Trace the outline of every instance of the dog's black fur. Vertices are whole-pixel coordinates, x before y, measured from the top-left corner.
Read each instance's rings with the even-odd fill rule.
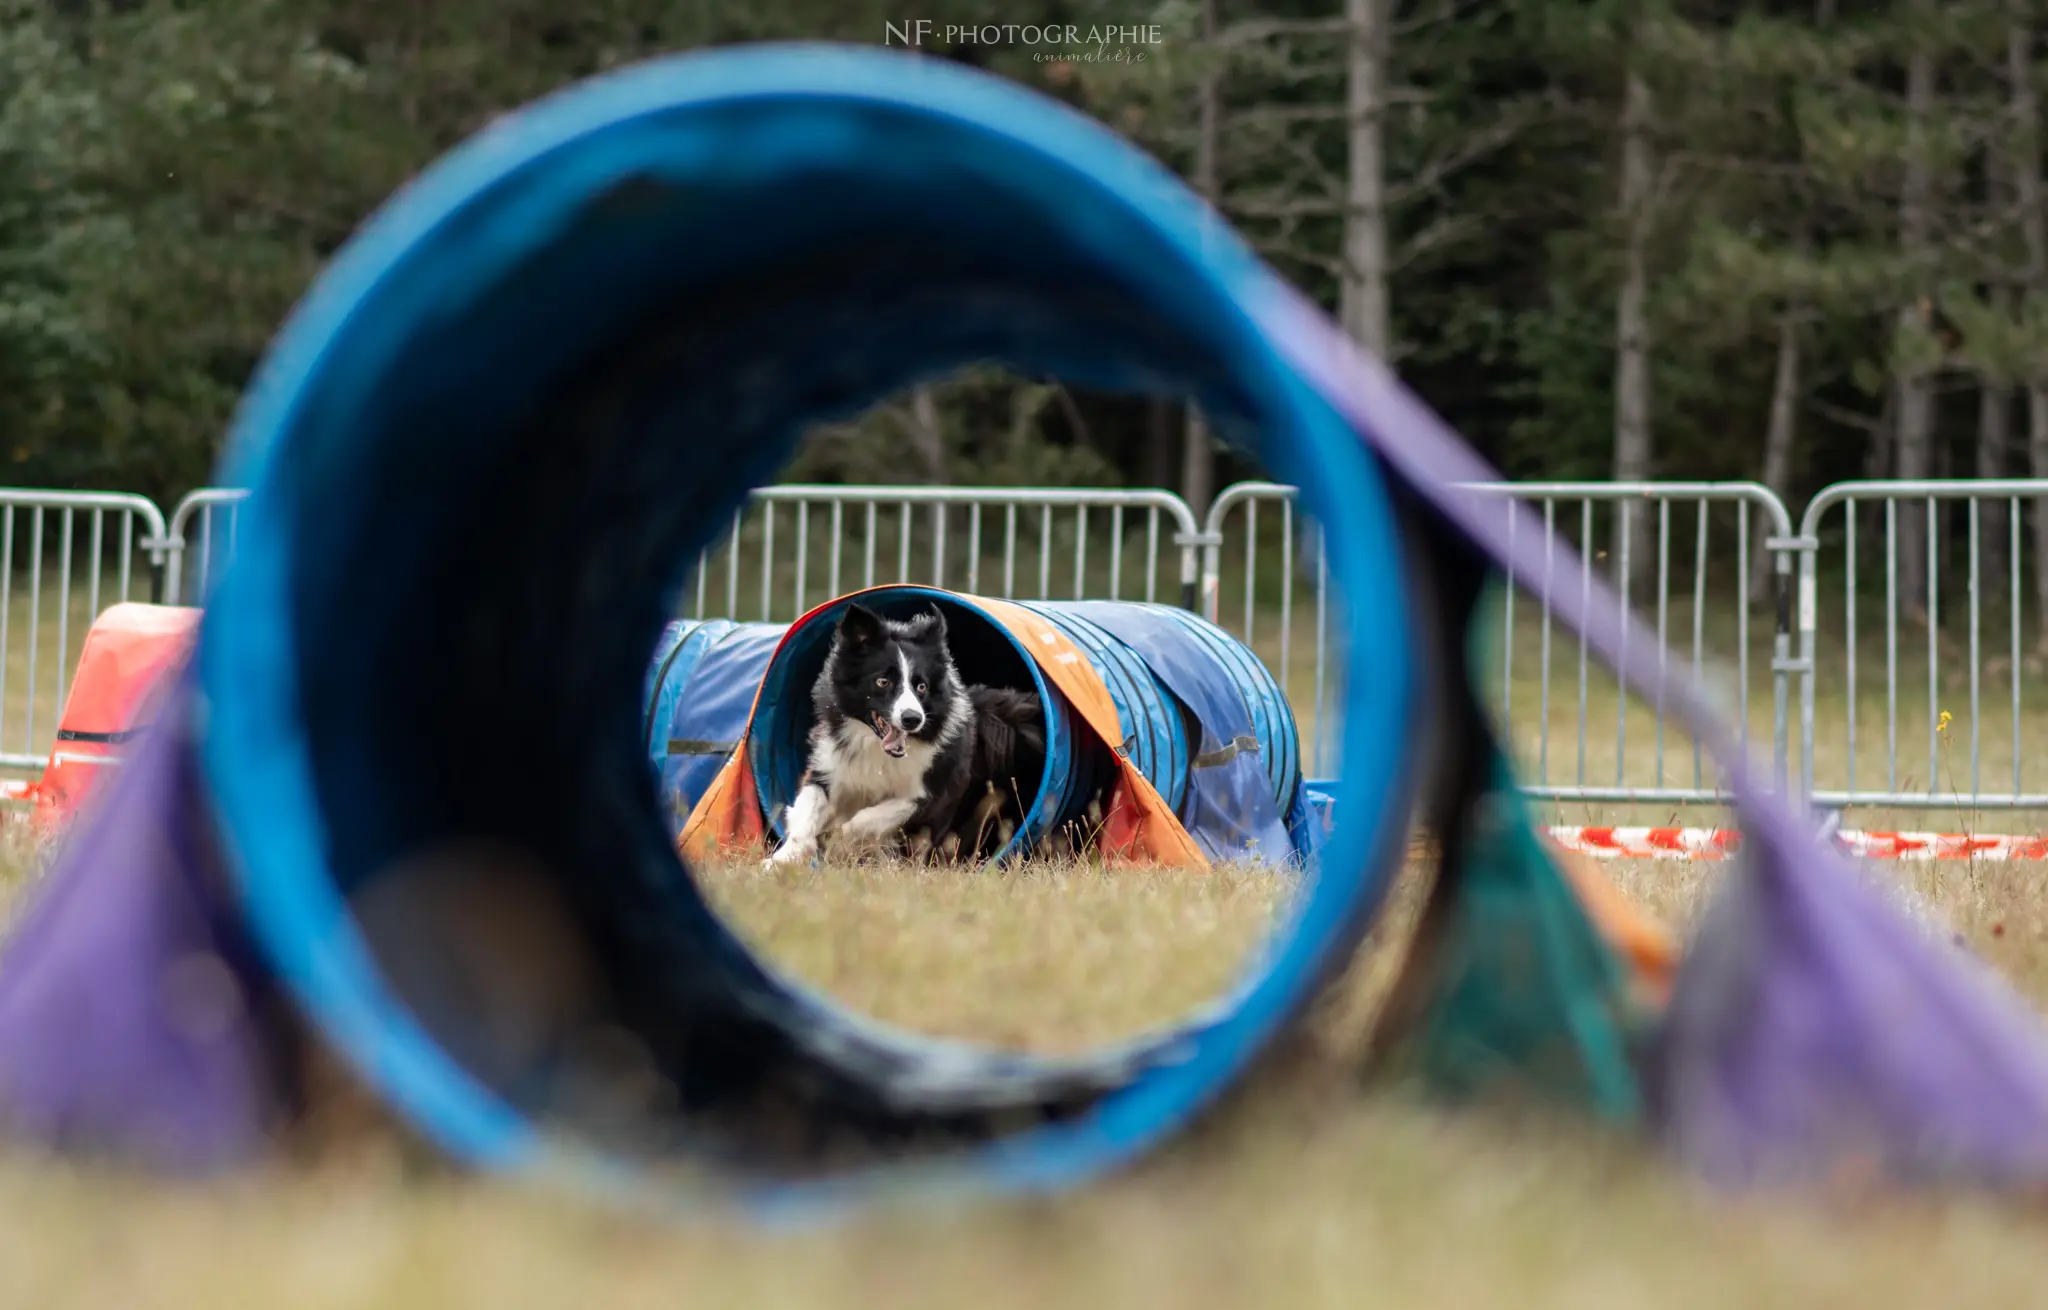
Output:
[[[1047,761],[1042,706],[1037,695],[1001,687],[976,686],[970,688],[972,748],[968,757],[966,784],[953,820],[943,832],[927,827],[924,837],[941,849],[951,840],[952,852],[961,858],[985,859],[1007,842],[1023,819],[1028,798],[1034,795]]]
[[[773,859],[782,863],[816,854],[822,841],[839,832],[944,857],[984,858],[1002,845],[1020,822],[1046,765],[1043,708],[1031,692],[963,683],[949,650],[944,617],[935,607],[904,621],[889,620],[855,603],[842,613],[824,666],[814,684],[809,767],[789,812],[785,843]]]

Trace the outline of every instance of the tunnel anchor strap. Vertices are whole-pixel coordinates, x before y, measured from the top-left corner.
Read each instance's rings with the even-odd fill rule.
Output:
[[[90,731],[59,728],[55,735],[55,740],[95,744],[120,744],[128,742],[148,730],[148,725],[113,731]]]
[[[668,743],[667,751],[670,756],[729,756],[740,744],[738,740],[729,741],[671,738]]]
[[[1193,767],[1197,769],[1215,768],[1231,762],[1241,754],[1259,754],[1260,744],[1256,737],[1248,734],[1240,734],[1229,743],[1219,749],[1199,755],[1193,760]]]

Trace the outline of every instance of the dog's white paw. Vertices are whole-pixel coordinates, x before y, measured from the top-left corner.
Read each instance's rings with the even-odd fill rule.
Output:
[[[763,861],[763,867],[768,868],[795,863],[810,858],[814,853],[814,849],[802,844],[785,844]]]

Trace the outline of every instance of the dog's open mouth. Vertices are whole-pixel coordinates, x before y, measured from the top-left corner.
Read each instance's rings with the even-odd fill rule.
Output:
[[[873,725],[885,753],[893,757],[900,758],[904,756],[906,747],[906,736],[903,730],[877,712],[873,717]]]

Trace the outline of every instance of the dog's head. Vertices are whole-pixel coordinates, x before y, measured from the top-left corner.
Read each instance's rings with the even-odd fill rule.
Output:
[[[889,620],[855,603],[840,616],[827,669],[834,705],[845,717],[864,723],[874,731],[886,753],[900,758],[911,740],[932,741],[939,737],[958,687],[947,645],[945,619],[935,607],[904,621]]]

